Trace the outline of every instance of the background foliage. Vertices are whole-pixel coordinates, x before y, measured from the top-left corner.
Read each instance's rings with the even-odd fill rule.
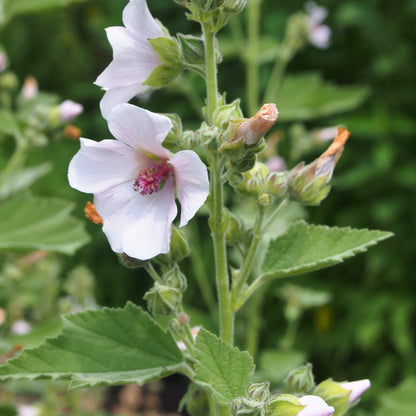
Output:
[[[288,73],[294,74],[318,70],[323,78],[340,86],[366,86],[369,92],[360,108],[338,115],[305,117],[304,127],[311,128],[343,124],[353,133],[336,171],[331,193],[321,206],[306,210],[310,223],[387,230],[395,232],[395,237],[345,264],[292,280],[299,286],[328,294],[324,302],[319,302],[297,319],[298,330],[287,348],[292,356],[313,362],[315,374],[319,380],[332,375],[336,380],[370,378],[373,384],[357,413],[387,415],[398,396],[410,399],[412,387],[416,386],[415,280],[413,274],[415,251],[414,235],[416,220],[415,208],[416,173],[414,140],[416,135],[414,88],[415,82],[416,6],[413,0],[372,0],[319,1],[330,11],[326,22],[333,30],[332,44],[328,50],[321,51],[312,47],[305,48],[288,66]],[[58,9],[19,14],[0,31],[1,41],[7,51],[11,67],[22,81],[28,74],[37,78],[40,88],[84,104],[85,112],[76,122],[86,137],[101,139],[110,137],[97,105],[102,94],[92,82],[112,58],[103,28],[119,24],[125,1],[87,0]],[[95,295],[99,305],[122,306],[128,299],[140,304],[150,280],[139,272],[121,268],[98,226],[87,224],[93,242],[80,249],[74,257],[60,257],[61,277],[66,276],[77,263],[87,265],[95,277]],[[75,216],[83,219],[82,208],[88,197],[69,188],[66,172],[69,161],[78,148],[78,143],[65,139],[53,141],[48,147],[30,152],[28,165],[49,161],[53,166],[50,172],[31,187],[36,195],[62,197],[76,202]],[[180,113],[187,128],[198,126],[200,118],[199,110],[204,96],[204,86],[197,77],[187,76],[159,93],[146,97],[144,105],[152,111]],[[261,362],[271,363],[261,352],[276,348],[286,349],[279,342],[287,336],[288,306],[291,298],[280,286],[274,285],[264,296],[259,347]],[[227,46],[232,41],[228,27],[219,37],[224,57],[219,67],[219,89],[228,91],[228,101],[241,96],[244,108],[244,66]],[[268,38],[281,39],[287,17],[305,6],[302,1],[263,0],[261,32]],[[150,0],[149,5],[153,13],[173,32],[191,33],[199,31],[197,25],[184,19],[182,9],[165,0]],[[283,112],[274,130],[283,137],[279,149],[290,165],[294,118],[285,120]],[[209,281],[210,260],[197,255],[186,266]],[[187,297],[190,307],[199,307],[191,302],[202,289],[190,281]],[[201,221],[188,228],[188,233],[195,237],[208,234]],[[270,65],[261,66],[261,84],[265,87]],[[201,254],[210,251],[208,238],[201,242]],[[307,161],[311,161],[319,149],[302,154]],[[277,107],[283,111],[285,103],[276,98]],[[209,328],[209,317],[206,308],[196,312],[204,313]],[[396,392],[386,390],[403,382]],[[2,163],[8,155],[5,151],[0,157]],[[240,341],[244,341],[244,330],[240,331]]]

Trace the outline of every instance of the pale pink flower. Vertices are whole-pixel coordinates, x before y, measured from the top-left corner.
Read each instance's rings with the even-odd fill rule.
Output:
[[[347,390],[351,391],[348,404],[350,404],[356,401],[371,385],[371,383],[369,379],[362,379],[364,380],[360,380],[351,382],[344,382],[338,383],[341,387]]]
[[[309,41],[316,47],[321,49],[325,49],[329,47],[330,43],[331,34],[331,30],[328,25],[321,24],[327,15],[327,9],[323,7],[319,6],[313,1],[308,1],[305,6],[308,14],[308,29]]]
[[[173,155],[161,145],[172,126],[170,119],[124,102],[112,110],[108,118],[109,130],[117,140],[104,140],[100,142],[81,138],[81,148],[71,161],[68,174],[70,186],[84,192],[94,194],[94,202],[97,212],[103,219],[103,229],[114,252],[125,253],[131,257],[144,260],[169,251],[171,232],[171,224],[176,216],[175,189],[181,205],[180,227],[186,225],[204,202],[209,192],[208,176],[206,167],[195,152],[186,149]]]
[[[17,407],[17,412],[18,416],[38,416],[39,414],[39,409],[33,405],[23,404],[18,404]]]
[[[0,72],[2,72],[7,69],[8,63],[7,57],[6,57],[5,53],[1,52],[0,53]]]
[[[301,411],[297,413],[297,416],[331,416],[335,411],[334,407],[328,405],[321,397],[313,395],[307,395],[299,398],[300,403],[305,406]]]
[[[31,331],[32,327],[27,321],[23,320],[18,320],[14,322],[11,327],[11,331],[13,334],[20,335],[25,335],[29,333]]]
[[[191,327],[191,332],[194,342],[196,338],[200,329],[200,326],[196,326],[192,328]],[[177,344],[178,348],[182,351],[184,351],[186,350],[186,346],[184,342],[182,341],[178,341]]]
[[[165,35],[160,26],[150,13],[145,0],[130,0],[123,11],[122,19],[125,27],[110,27],[106,29],[108,39],[113,49],[113,60],[94,82],[106,91],[100,103],[101,110],[104,117],[107,118],[112,108],[121,103],[127,102],[136,95],[141,94],[149,90],[149,86],[143,84],[152,72],[161,62],[148,39],[164,37]]]
[[[330,127],[319,129],[312,131],[312,135],[315,140],[319,142],[326,142],[332,140],[337,136],[338,132],[339,126],[332,126],[334,127]]]
[[[64,100],[58,107],[60,115],[60,118],[62,122],[68,122],[75,118],[83,112],[83,107],[82,105],[71,100]]]
[[[285,160],[281,157],[276,155],[272,155],[265,163],[266,165],[271,172],[275,172],[284,171],[286,168],[286,164]]]

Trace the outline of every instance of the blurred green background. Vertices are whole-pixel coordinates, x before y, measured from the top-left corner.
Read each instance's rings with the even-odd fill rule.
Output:
[[[326,22],[332,29],[332,44],[326,51],[307,46],[288,65],[288,74],[319,70],[324,79],[340,86],[367,86],[369,92],[364,102],[353,111],[304,121],[303,126],[308,129],[344,124],[352,134],[335,174],[332,191],[320,206],[307,209],[307,220],[312,223],[389,230],[396,236],[342,265],[298,278],[293,283],[330,293],[330,301],[303,314],[291,350],[305,352],[319,381],[330,376],[336,380],[370,378],[373,385],[355,414],[397,415],[408,414],[405,407],[388,408],[401,397],[410,400],[410,391],[415,388],[416,360],[416,281],[414,274],[416,247],[414,239],[416,223],[416,121],[415,117],[416,63],[416,2],[412,0],[323,0],[318,3],[329,10]],[[125,1],[88,0],[36,13],[23,13],[14,17],[0,30],[0,42],[7,52],[10,67],[22,81],[28,75],[35,76],[41,89],[81,103],[85,110],[75,123],[82,131],[82,136],[99,140],[111,137],[97,106],[103,93],[92,83],[110,61],[112,53],[103,28],[120,24]],[[70,270],[74,264],[85,263],[95,275],[97,302],[102,305],[120,306],[129,298],[139,303],[151,280],[139,271],[123,269],[112,254],[98,226],[87,224],[93,242],[80,249],[74,257],[62,257],[64,270]],[[77,202],[75,215],[83,219],[83,206],[89,197],[70,188],[66,179],[67,165],[79,147],[76,142],[63,138],[30,153],[28,165],[51,160],[54,169],[32,187],[32,192],[39,195],[62,197]],[[204,83],[194,76],[186,76],[186,80],[154,93],[138,104],[154,112],[178,112],[187,128],[196,128],[201,120],[198,109],[204,97]],[[261,312],[259,351],[269,350],[277,346],[285,330],[285,305],[276,294],[277,287],[266,294]],[[304,2],[296,0],[288,1],[263,0],[261,34],[279,41],[283,35],[287,18],[304,7]],[[227,92],[228,102],[240,96],[245,109],[245,72],[241,59],[224,52],[224,60],[219,66],[219,88]],[[181,8],[166,0],[148,0],[151,11],[172,33],[198,33],[198,25],[186,20]],[[282,155],[288,159],[291,123],[285,122],[282,113],[282,121],[274,127],[282,136]],[[192,226],[193,235],[206,235],[202,250],[209,250],[209,232],[201,222]],[[199,289],[191,281],[186,298],[191,307]],[[269,64],[260,67],[260,84],[264,87],[271,69]],[[225,45],[231,41],[230,29],[226,27],[218,38]],[[316,149],[302,156],[309,162],[323,149]],[[185,265],[192,271],[195,264],[190,263]],[[398,386],[399,390],[392,393],[390,389]],[[208,260],[206,276],[210,277]]]

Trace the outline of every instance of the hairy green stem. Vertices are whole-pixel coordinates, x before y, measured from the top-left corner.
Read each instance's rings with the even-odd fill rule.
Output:
[[[291,200],[287,197],[279,204],[275,210],[269,217],[263,227],[261,232],[264,233],[276,218],[287,205],[290,201]]]
[[[234,320],[234,316],[231,305],[231,301],[227,260],[223,211],[223,184],[221,179],[222,171],[222,163],[218,160],[218,156],[214,156],[213,161],[211,178],[212,208],[210,222],[214,246],[214,250],[216,270],[216,281],[219,305],[220,325],[220,335],[223,340],[233,345]]]
[[[248,112],[250,116],[253,116],[256,112],[259,106],[258,99],[259,101],[259,85],[258,56],[259,44],[260,22],[260,6],[261,0],[248,0],[247,5],[247,24],[248,44],[247,53],[245,57],[247,66],[246,86],[247,94],[247,100]]]
[[[161,284],[163,283],[161,278],[154,268],[152,264],[149,262],[147,262],[144,266],[144,268],[151,277],[157,282]]]
[[[232,300],[233,298],[233,309],[236,310],[238,309],[239,301],[242,294],[242,289],[250,274],[258,250],[259,244],[261,240],[262,234],[262,227],[264,216],[265,211],[263,207],[260,207],[258,215],[255,224],[253,228],[253,238],[249,247],[247,254],[244,259],[238,278],[236,282],[234,282],[233,293]]]
[[[258,341],[260,332],[261,316],[261,308],[263,301],[267,285],[263,285],[260,289],[256,291],[251,300],[248,306],[248,315],[246,335],[246,349],[255,360],[257,352],[258,346]]]
[[[208,24],[203,24],[202,26],[204,38],[205,58],[206,76],[207,98],[208,120],[211,124],[213,113],[217,107],[218,98],[217,95],[217,72],[215,50],[215,33],[211,32],[210,28]]]

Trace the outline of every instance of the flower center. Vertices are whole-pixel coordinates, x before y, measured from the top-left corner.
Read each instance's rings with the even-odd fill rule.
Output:
[[[171,172],[172,174],[172,167],[168,166],[167,162],[162,162],[161,164],[148,168],[140,169],[138,174],[133,185],[133,189],[138,192],[142,195],[149,195],[160,190],[164,184],[168,177]]]

